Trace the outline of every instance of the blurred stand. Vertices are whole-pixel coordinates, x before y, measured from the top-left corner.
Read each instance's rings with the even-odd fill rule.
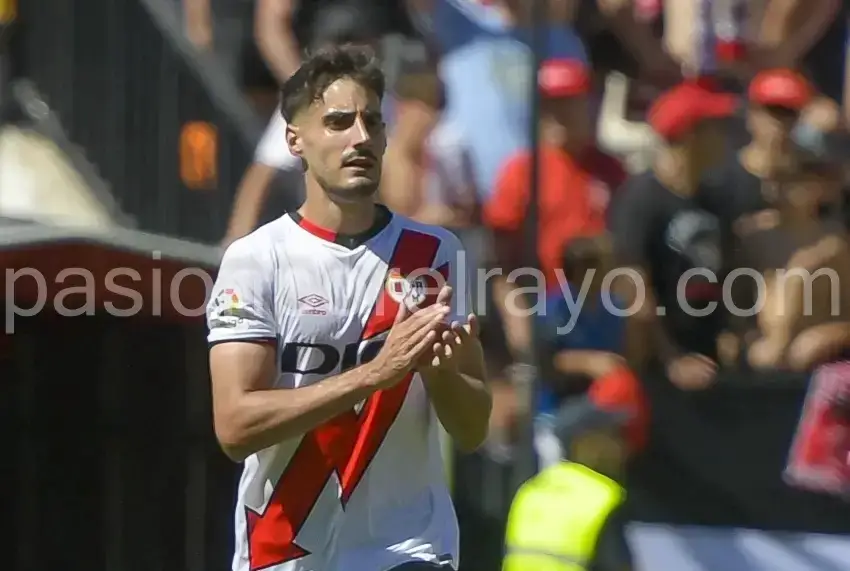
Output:
[[[20,21],[27,23],[13,44],[17,75],[29,78],[72,142],[84,150],[87,161],[93,165],[120,209],[144,230],[211,243],[218,241],[230,213],[233,194],[262,132],[263,127],[233,81],[210,54],[198,52],[186,36],[171,0],[117,2],[110,0],[75,0],[58,6],[47,0],[30,0],[19,5]]]

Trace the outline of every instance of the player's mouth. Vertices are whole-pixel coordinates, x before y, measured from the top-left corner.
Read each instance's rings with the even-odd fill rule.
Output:
[[[369,169],[375,166],[375,161],[373,158],[366,156],[358,156],[360,157],[355,157],[348,160],[343,163],[343,167],[349,167],[363,169]]]

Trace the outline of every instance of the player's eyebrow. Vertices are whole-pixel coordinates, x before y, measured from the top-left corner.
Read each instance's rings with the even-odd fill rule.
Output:
[[[358,110],[346,109],[329,109],[324,115],[325,119],[336,120],[351,116],[356,114]],[[380,110],[370,109],[367,108],[362,111],[363,116],[371,119],[380,118],[382,114]]]
[[[357,112],[353,110],[331,109],[324,114],[324,117],[328,119],[341,119],[355,114]]]

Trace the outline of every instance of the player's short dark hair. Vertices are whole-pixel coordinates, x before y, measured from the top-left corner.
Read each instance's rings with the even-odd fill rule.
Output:
[[[348,44],[323,48],[310,55],[299,68],[283,85],[281,91],[281,114],[289,123],[301,111],[307,108],[314,102],[322,98],[328,87],[336,81],[343,78],[349,78],[376,94],[380,100],[384,97],[385,79],[375,52],[370,47]]]

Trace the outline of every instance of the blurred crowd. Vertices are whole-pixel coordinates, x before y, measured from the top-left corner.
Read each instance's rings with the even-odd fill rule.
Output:
[[[839,278],[850,270],[847,243],[847,107],[845,90],[848,5],[836,0],[545,0],[545,21],[537,27],[544,53],[539,75],[539,186],[532,194],[531,105],[533,2],[524,0],[183,0],[185,30],[197,48],[214,54],[270,123],[239,188],[225,244],[281,213],[268,208],[273,181],[285,176],[288,193],[299,194],[300,162],[287,151],[283,118],[275,110],[277,88],[298,66],[303,53],[333,42],[371,43],[382,56],[390,88],[384,106],[390,136],[380,199],[399,213],[453,229],[464,242],[472,271],[501,269],[475,281],[475,303],[482,318],[496,397],[491,440],[495,449],[510,444],[519,420],[536,417],[538,455],[542,464],[556,461],[560,452],[551,421],[564,400],[587,391],[597,404],[627,402],[639,411],[629,424],[629,444],[638,449],[646,439],[646,416],[635,374],[656,369],[683,391],[709,388],[722,368],[807,370],[842,353],[850,340],[850,318],[843,297],[835,305],[831,281],[777,281],[781,269],[833,270]],[[528,395],[524,366],[539,362],[540,388]],[[544,279],[507,277],[513,269],[539,267]],[[745,267],[763,279],[727,279]],[[610,306],[637,308],[628,318]]]

